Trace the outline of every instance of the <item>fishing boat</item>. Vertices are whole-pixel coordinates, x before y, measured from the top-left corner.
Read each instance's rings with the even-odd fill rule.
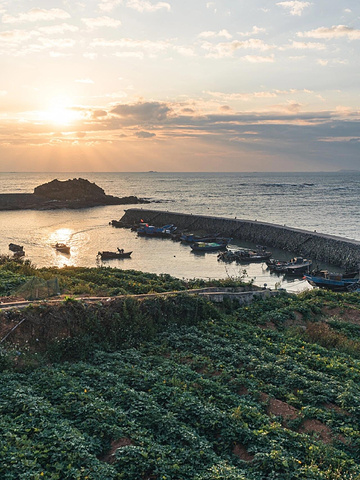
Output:
[[[62,253],[69,254],[70,252],[70,247],[63,243],[56,243],[54,247],[56,250]]]
[[[195,242],[191,244],[190,245],[192,251],[197,252],[209,252],[214,251],[223,250],[227,249],[227,243],[225,242],[220,243],[214,242]]]
[[[137,234],[140,236],[156,237],[165,238],[169,238],[173,235],[177,228],[176,226],[172,224],[166,225],[160,227],[156,227],[151,225],[146,224],[142,224],[137,230]]]
[[[246,263],[257,262],[265,261],[271,257],[272,253],[265,250],[259,250],[261,251],[254,250],[242,249],[233,251],[229,250],[218,254],[218,260],[231,263],[232,262]]]
[[[122,249],[117,248],[118,252],[106,251],[98,252],[98,257],[99,257],[103,260],[113,259],[130,258],[132,251],[128,251],[126,252]]]
[[[199,236],[192,233],[182,233],[180,236],[180,240],[185,243],[203,242],[208,243],[219,243],[224,240],[218,233],[214,234],[211,234],[203,236]]]
[[[269,259],[266,263],[270,272],[280,273],[292,275],[302,275],[305,273],[309,273],[312,264],[312,260],[308,259],[304,259],[303,257],[295,257],[289,261],[282,261],[273,259]]]
[[[359,277],[358,275],[350,277],[346,274],[338,273],[332,273],[324,270],[312,275],[310,274],[304,276],[303,278],[305,279],[313,286],[339,292],[348,290],[355,285],[359,283]]]

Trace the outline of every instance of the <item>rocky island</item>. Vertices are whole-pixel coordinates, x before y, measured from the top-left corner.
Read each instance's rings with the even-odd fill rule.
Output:
[[[33,193],[7,194],[0,194],[0,210],[20,210],[24,209],[45,210],[68,208],[74,209],[81,208],[88,208],[98,206],[150,203],[149,201],[135,196],[117,197],[111,195],[107,195],[103,189],[95,184],[85,179],[77,178],[64,181],[60,181],[56,179],[35,188]]]

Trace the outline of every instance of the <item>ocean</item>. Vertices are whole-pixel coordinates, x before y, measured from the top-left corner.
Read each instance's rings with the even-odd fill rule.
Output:
[[[155,172],[133,173],[87,173],[0,173],[0,193],[32,193],[35,187],[54,179],[85,178],[103,188],[107,194],[118,196],[134,195],[152,201],[145,208],[263,221],[360,240],[360,172],[308,173],[169,173]],[[236,265],[219,262],[216,254],[194,255],[188,246],[170,240],[138,238],[135,233],[125,229],[117,229],[110,226],[109,222],[114,219],[119,220],[128,206],[107,206],[80,210],[30,211],[0,211],[0,222],[2,233],[0,240],[0,254],[10,253],[7,245],[11,242],[23,245],[28,258],[37,266],[100,266],[96,253],[101,250],[114,250],[118,247],[134,251],[130,259],[107,261],[104,265],[156,273],[167,273],[180,278],[222,278],[243,276],[258,285],[279,286],[291,291],[300,291],[310,286],[305,281],[298,279],[288,279],[269,274],[265,264]],[[67,256],[55,251],[52,245],[57,242],[65,242],[71,245],[71,255]],[[284,259],[289,258],[291,254],[273,250],[274,256]],[[252,246],[232,241],[230,248]]]

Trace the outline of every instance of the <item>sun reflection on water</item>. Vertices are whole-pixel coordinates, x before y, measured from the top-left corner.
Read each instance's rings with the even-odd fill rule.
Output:
[[[68,266],[72,266],[76,265],[77,261],[78,253],[78,248],[74,245],[72,241],[72,237],[75,232],[70,228],[59,228],[54,231],[50,233],[49,240],[49,244],[53,247],[52,262],[54,266],[61,267]],[[55,244],[64,244],[70,247],[70,253],[67,253],[59,251],[55,248]]]

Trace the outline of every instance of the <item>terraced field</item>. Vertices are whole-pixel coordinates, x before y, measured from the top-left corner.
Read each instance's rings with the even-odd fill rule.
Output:
[[[1,357],[0,404],[0,476],[7,480],[24,479],[173,480],[312,479],[360,479],[360,296],[356,294],[332,294],[320,291],[296,296],[286,294],[239,308],[230,304],[218,309],[210,305],[206,309],[194,298],[184,298],[187,314],[182,310],[178,321],[163,319],[167,300],[162,300],[160,312],[156,303],[146,305],[147,320],[162,319],[161,327],[135,339],[128,346],[125,339],[104,343],[99,334],[103,324],[97,325],[96,335],[91,335],[95,320],[86,323],[88,330],[81,335],[58,340],[57,353],[18,346],[8,344]],[[70,302],[68,306],[81,324],[82,307]],[[127,306],[123,303],[115,317],[107,316],[107,323],[124,317]],[[47,319],[57,311],[30,310],[32,319],[37,313]]]

